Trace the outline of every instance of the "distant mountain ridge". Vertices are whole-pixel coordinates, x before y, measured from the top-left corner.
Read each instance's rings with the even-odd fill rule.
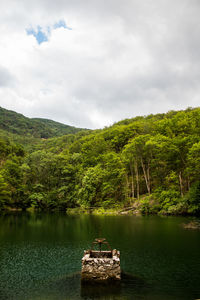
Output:
[[[9,110],[0,107],[0,129],[14,134],[26,136],[32,136],[36,138],[42,138],[46,139],[48,138],[57,137],[68,134],[73,134],[84,129],[75,127],[68,125],[63,124],[52,120],[39,118],[29,118],[19,113]]]

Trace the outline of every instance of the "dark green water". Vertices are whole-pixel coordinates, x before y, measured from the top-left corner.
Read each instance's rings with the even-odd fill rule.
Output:
[[[5,215],[0,217],[0,299],[14,299],[18,300],[31,299],[40,300],[67,299],[156,299],[196,299],[200,298],[200,231],[185,229],[180,225],[190,219],[171,217],[144,217],[122,216],[118,217],[100,216],[70,216],[54,214],[18,214]],[[123,271],[133,275],[123,279],[120,286],[93,286],[81,287],[80,280],[81,259],[84,249],[89,248],[94,238],[99,236],[107,238],[113,248],[121,250],[121,266]]]

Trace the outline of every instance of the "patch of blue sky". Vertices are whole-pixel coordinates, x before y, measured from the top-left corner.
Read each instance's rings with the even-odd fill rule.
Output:
[[[67,26],[64,20],[59,20],[58,22],[53,25],[54,30],[55,29],[63,27],[64,28],[70,30],[72,30],[72,28]]]
[[[28,29],[26,29],[26,33],[29,35],[33,35],[36,39],[39,45],[44,42],[47,42],[49,40],[49,36],[51,35],[52,30],[55,30],[59,28],[63,28],[65,29],[72,30],[72,28],[68,27],[65,22],[64,20],[60,20],[52,26],[47,26],[45,29],[45,31],[41,26],[37,26],[37,29],[35,29],[31,27]]]
[[[26,31],[28,35],[33,35],[36,39],[39,45],[40,44],[44,42],[47,42],[48,41],[48,37],[46,33],[41,30],[43,29],[39,26],[38,25],[37,30],[35,30],[32,28],[27,29]]]

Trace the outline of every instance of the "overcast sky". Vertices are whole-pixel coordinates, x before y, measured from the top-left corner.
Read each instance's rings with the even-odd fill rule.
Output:
[[[0,106],[22,113],[29,117],[40,117],[52,119],[67,124],[79,127],[96,128],[102,128],[122,119],[136,116],[200,106],[200,0],[55,0],[0,0]]]

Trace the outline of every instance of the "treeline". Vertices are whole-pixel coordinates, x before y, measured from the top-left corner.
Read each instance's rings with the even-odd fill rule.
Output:
[[[11,142],[2,137],[0,143],[1,162],[0,179],[0,208],[20,208],[25,209],[29,207],[45,210],[64,209],[76,207],[100,207],[107,208],[133,206],[143,213],[186,214],[200,214],[200,108],[190,109],[178,112],[172,111],[165,114],[150,115],[145,117],[138,117],[122,121],[102,130],[84,131],[56,138],[40,141],[31,148],[27,153],[22,146]]]
[[[21,135],[28,137],[37,138],[43,138],[45,139],[77,132],[84,129],[77,128],[72,126],[62,124],[51,120],[38,118],[28,118],[21,114],[0,107],[0,129],[12,134]]]

